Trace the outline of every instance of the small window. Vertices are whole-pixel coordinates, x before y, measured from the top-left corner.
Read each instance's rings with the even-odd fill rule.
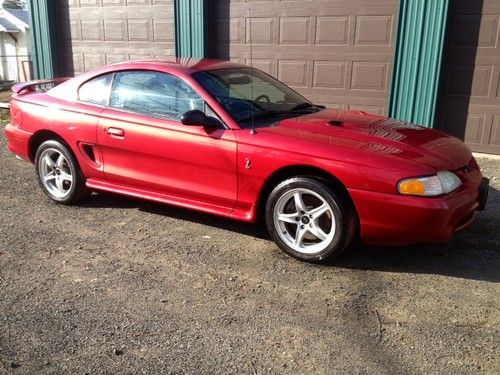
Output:
[[[84,102],[106,106],[108,104],[110,89],[112,78],[112,73],[107,75],[101,76],[88,81],[81,86],[79,90],[79,100]]]
[[[116,74],[111,96],[111,101],[110,106],[154,117],[172,120],[179,121],[182,115],[189,110],[198,109],[203,111],[204,107],[204,101],[191,87],[178,78],[169,74],[149,71],[133,71],[131,72],[122,72]]]

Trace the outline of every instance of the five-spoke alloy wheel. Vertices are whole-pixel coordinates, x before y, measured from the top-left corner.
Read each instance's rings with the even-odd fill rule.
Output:
[[[266,207],[266,222],[270,235],[280,248],[293,257],[303,260],[315,262],[340,253],[350,242],[353,230],[352,223],[348,216],[349,213],[344,203],[334,191],[322,181],[306,177],[295,177],[282,182],[270,194]]]
[[[39,168],[40,178],[44,188],[57,198],[63,198],[69,194],[73,181],[73,174],[70,168],[67,160],[61,152],[54,148],[48,148],[44,150],[40,156]]]
[[[42,189],[51,199],[60,203],[69,204],[75,203],[83,198],[89,193],[85,185],[85,181],[77,163],[74,157],[65,145],[58,141],[50,140],[42,143],[37,150],[35,158],[35,162],[38,181]]]

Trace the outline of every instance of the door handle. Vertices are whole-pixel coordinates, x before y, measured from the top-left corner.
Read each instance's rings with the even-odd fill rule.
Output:
[[[108,127],[107,133],[110,135],[118,137],[124,137],[124,130],[119,128],[110,127],[109,129]]]

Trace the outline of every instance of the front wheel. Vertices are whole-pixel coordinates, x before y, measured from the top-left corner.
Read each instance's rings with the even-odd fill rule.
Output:
[[[350,213],[344,201],[328,186],[320,180],[307,177],[296,177],[284,181],[276,186],[269,196],[266,206],[266,223],[270,236],[283,251],[291,256],[304,261],[315,262],[340,254],[349,244],[354,233],[353,220],[349,217]]]

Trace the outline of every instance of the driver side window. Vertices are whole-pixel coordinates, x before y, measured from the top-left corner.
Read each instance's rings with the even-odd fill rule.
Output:
[[[187,111],[195,109],[204,110],[204,100],[189,86],[180,79],[172,75],[164,73],[149,71],[128,71],[126,72],[120,72],[116,74],[112,90],[111,97],[110,106],[114,108],[121,109],[153,117],[176,121],[180,121],[181,116]]]

